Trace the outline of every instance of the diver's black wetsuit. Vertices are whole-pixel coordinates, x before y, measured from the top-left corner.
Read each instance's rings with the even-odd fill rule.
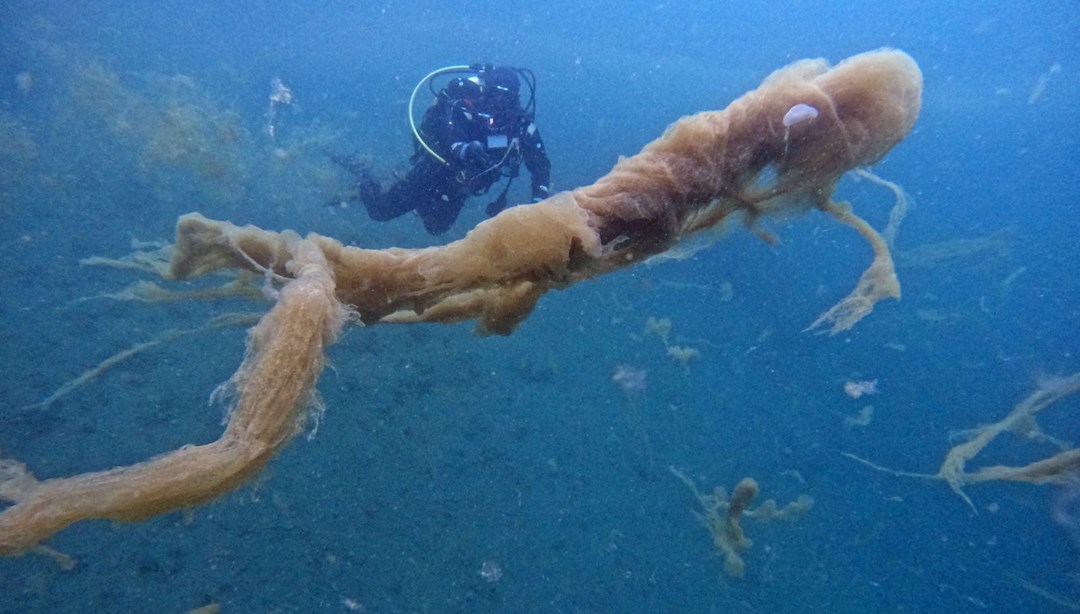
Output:
[[[533,202],[537,202],[549,196],[550,163],[531,113],[520,107],[518,74],[513,68],[489,68],[478,71],[475,77],[455,79],[438,94],[435,104],[426,111],[419,130],[424,142],[447,161],[442,163],[417,143],[410,171],[384,192],[373,178],[365,176],[360,179],[359,195],[371,218],[378,221],[390,220],[413,210],[417,211],[430,235],[442,234],[452,226],[469,196],[484,194],[502,177],[515,178],[522,160],[531,174]],[[486,207],[487,215],[494,215],[505,207],[509,182],[498,198]]]

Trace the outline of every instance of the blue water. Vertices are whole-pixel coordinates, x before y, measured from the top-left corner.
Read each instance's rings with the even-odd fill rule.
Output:
[[[72,572],[37,554],[0,560],[0,611],[184,611],[215,602],[226,612],[316,611],[549,612],[1057,612],[1080,603],[1080,536],[1052,512],[1076,515],[1075,488],[994,483],[969,486],[977,515],[943,483],[877,473],[836,453],[844,450],[897,469],[934,473],[951,444],[949,433],[998,420],[1046,377],[1080,371],[1080,136],[1080,12],[1076,3],[681,3],[481,2],[472,3],[68,2],[6,1],[0,8],[0,347],[0,454],[24,461],[42,479],[127,464],[220,435],[222,414],[206,400],[243,357],[243,330],[187,336],[141,353],[44,409],[27,408],[106,357],[172,328],[195,328],[217,313],[267,306],[240,302],[153,304],[86,298],[121,290],[139,273],[79,265],[81,257],[127,255],[133,240],[170,240],[176,217],[191,210],[237,223],[320,232],[365,247],[430,245],[459,237],[482,218],[485,198],[472,203],[451,233],[433,240],[414,216],[374,224],[358,208],[327,207],[350,182],[326,154],[362,154],[380,174],[403,168],[411,149],[405,106],[415,81],[438,66],[484,61],[530,67],[538,79],[538,117],[558,190],[590,183],[684,114],[722,107],[780,66],[805,56],[836,60],[881,46],[901,47],[918,61],[925,75],[924,106],[915,131],[874,169],[904,187],[916,202],[896,241],[904,300],[884,302],[851,331],[832,338],[802,330],[854,285],[871,254],[855,233],[818,213],[766,223],[783,241],[774,247],[739,229],[690,259],[627,270],[551,294],[511,338],[476,338],[468,325],[353,328],[335,347],[319,388],[327,410],[315,439],[297,438],[255,482],[188,515],[172,512],[140,524],[79,522],[47,542],[78,561]],[[781,504],[808,493],[817,505],[795,522],[747,523],[746,577],[726,578],[708,535],[691,514],[698,502],[666,467],[680,467],[705,491],[752,475]],[[973,464],[1021,464],[1056,453],[1054,445],[1006,434]],[[837,192],[881,228],[893,197],[879,186],[845,179]],[[1073,445],[1080,439],[1080,397],[1044,409],[1042,430]],[[921,245],[985,237],[990,248],[923,267],[914,260]],[[671,342],[701,351],[686,369],[667,357],[661,339],[644,331],[649,316],[671,319]],[[621,364],[647,370],[645,391],[626,396],[610,379]],[[273,78],[292,88],[295,103],[274,109],[275,139],[266,134]],[[855,400],[844,395],[844,382],[877,379],[879,394]],[[844,423],[873,404],[870,425]],[[479,574],[486,561],[503,571],[494,583]],[[527,181],[518,181],[510,200],[526,201]]]

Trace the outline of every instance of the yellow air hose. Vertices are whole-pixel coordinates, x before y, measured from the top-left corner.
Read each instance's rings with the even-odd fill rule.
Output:
[[[415,137],[422,147],[430,154],[442,164],[447,164],[447,161],[432,149],[421,136],[416,125],[414,117],[414,106],[415,100],[421,88],[430,80],[439,75],[451,72],[457,72],[470,70],[470,66],[464,65],[457,65],[440,68],[434,71],[425,76],[415,87],[409,100],[408,111],[410,126]]]

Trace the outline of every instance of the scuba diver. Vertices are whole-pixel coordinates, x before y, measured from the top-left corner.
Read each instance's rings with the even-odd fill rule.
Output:
[[[415,210],[431,235],[439,235],[448,230],[456,220],[468,197],[485,194],[502,178],[508,178],[500,193],[485,209],[488,216],[494,216],[506,207],[508,190],[523,160],[531,176],[532,200],[538,202],[549,196],[550,164],[541,137],[534,123],[535,105],[535,77],[529,69],[475,65],[440,68],[427,76],[415,87],[409,106],[409,119],[415,138],[410,170],[384,191],[378,181],[364,168],[352,168],[358,175],[357,194],[372,220],[386,221]],[[436,96],[433,105],[427,109],[418,129],[413,118],[413,102],[425,82]],[[457,75],[441,90],[436,91],[432,78],[447,73]],[[520,93],[522,79],[530,89],[527,103],[522,107]]]

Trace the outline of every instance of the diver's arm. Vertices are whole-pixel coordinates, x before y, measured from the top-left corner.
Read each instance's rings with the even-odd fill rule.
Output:
[[[420,135],[428,146],[445,159],[449,160],[451,152],[448,137],[447,117],[448,113],[446,105],[440,100],[431,106],[425,112],[418,130]],[[412,158],[414,164],[423,156],[430,155],[419,142],[414,142],[414,154]]]
[[[550,184],[550,161],[548,157],[540,134],[534,123],[530,121],[524,127],[521,142],[522,158],[531,176],[532,200],[538,202],[545,199],[549,196]]]

